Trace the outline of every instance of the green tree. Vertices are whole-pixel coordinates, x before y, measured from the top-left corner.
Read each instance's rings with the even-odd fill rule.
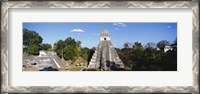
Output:
[[[148,48],[155,48],[156,46],[157,45],[153,42],[148,42],[150,43],[147,43],[145,47]]]
[[[133,48],[129,48],[125,47],[121,49],[115,48],[120,58],[124,64],[125,66],[125,70],[143,71],[173,71],[177,70],[177,51],[175,50],[169,51],[165,53],[164,51],[160,50],[156,50],[155,48],[156,44],[151,42],[146,44],[145,49],[140,42],[135,42],[133,46]],[[165,40],[161,41],[158,44],[159,47],[162,47],[161,45],[165,45],[163,47],[163,50],[166,45],[169,45],[169,42]],[[176,48],[176,40],[173,45],[174,48],[172,49]]]
[[[65,42],[63,40],[59,40],[55,43],[54,44],[54,49],[53,47],[54,51],[56,51],[58,56],[61,57],[63,57],[63,53],[64,55],[63,51],[65,46]]]
[[[85,48],[82,48],[81,51],[81,57],[86,60],[88,59],[89,54],[89,50],[86,46]]]
[[[75,61],[76,57],[77,57],[77,53],[76,49],[72,46],[66,46],[63,51],[64,53],[64,59],[66,60],[70,60]]]
[[[81,41],[77,41],[74,39],[70,37],[66,38],[64,42],[65,42],[65,46],[69,45],[75,47],[81,47]]]
[[[164,50],[164,47],[170,44],[169,43],[167,40],[163,40],[157,43],[157,47],[162,50]]]
[[[130,62],[131,58],[130,60],[130,56],[132,53],[131,48],[122,48],[120,52],[120,50],[117,51],[119,56],[120,56],[121,59],[125,62]]]
[[[51,44],[42,44],[41,46],[41,50],[46,50],[46,51],[52,48]]]
[[[31,30],[25,29],[23,29],[23,46],[29,46],[34,44],[39,45],[41,44],[43,39],[42,38],[37,32]]]
[[[38,54],[39,52],[39,48],[41,44],[43,39],[42,38],[37,32],[30,30],[29,30],[25,28],[23,30],[23,45],[24,51],[27,51],[27,53],[32,54]]]
[[[128,43],[124,43],[124,48],[129,48],[129,44]]]
[[[27,49],[27,53],[31,54],[32,55],[38,55],[39,53],[39,45],[33,45],[35,44],[28,46]]]
[[[134,43],[134,48],[132,49],[137,50],[141,52],[144,50],[144,49],[141,43],[137,42]]]
[[[60,40],[55,43],[54,44],[54,51],[56,51],[58,56],[64,58],[66,60],[70,60],[74,61],[76,58],[81,56],[81,41],[77,41],[74,39],[70,37],[69,37],[64,40]]]
[[[136,62],[142,62],[143,60],[143,53],[144,49],[141,43],[137,42],[134,43],[134,47],[133,50],[134,48],[133,52],[135,55],[134,56],[136,57],[133,57]]]

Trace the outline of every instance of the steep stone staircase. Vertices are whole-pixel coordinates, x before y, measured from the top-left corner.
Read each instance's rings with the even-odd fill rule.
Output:
[[[54,62],[59,70],[65,70],[65,66],[61,61],[61,59],[56,55],[58,54],[52,53],[48,53],[49,57],[51,57]]]
[[[115,49],[109,40],[104,40],[106,41],[100,41],[100,42],[94,53],[90,62],[89,63],[88,68],[100,68],[102,70],[110,70],[110,67],[114,67],[113,66],[117,68],[124,68],[124,65],[118,55]]]

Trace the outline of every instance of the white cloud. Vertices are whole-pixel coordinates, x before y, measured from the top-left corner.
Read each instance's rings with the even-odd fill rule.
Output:
[[[80,29],[72,29],[71,32],[79,33],[86,32],[84,30]]]
[[[123,27],[125,27],[127,25],[123,23],[113,23],[114,26]]]
[[[167,26],[167,28],[171,28],[171,26]]]

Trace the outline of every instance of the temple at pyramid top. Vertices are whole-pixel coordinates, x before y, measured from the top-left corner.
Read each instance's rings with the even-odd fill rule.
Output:
[[[110,35],[107,29],[104,29],[101,33],[100,41],[101,39],[101,41],[106,40],[110,40]]]
[[[123,63],[119,57],[117,53],[110,40],[110,35],[108,31],[109,30],[103,29],[105,30],[101,31],[100,41],[88,65],[88,68],[97,68],[103,71],[107,71],[116,69],[117,68],[124,68],[124,64]]]

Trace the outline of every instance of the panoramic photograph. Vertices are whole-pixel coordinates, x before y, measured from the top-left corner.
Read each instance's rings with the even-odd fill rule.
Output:
[[[25,71],[177,71],[177,23],[173,22],[111,22],[24,22],[23,25],[23,45],[22,43],[23,55],[22,70]]]

